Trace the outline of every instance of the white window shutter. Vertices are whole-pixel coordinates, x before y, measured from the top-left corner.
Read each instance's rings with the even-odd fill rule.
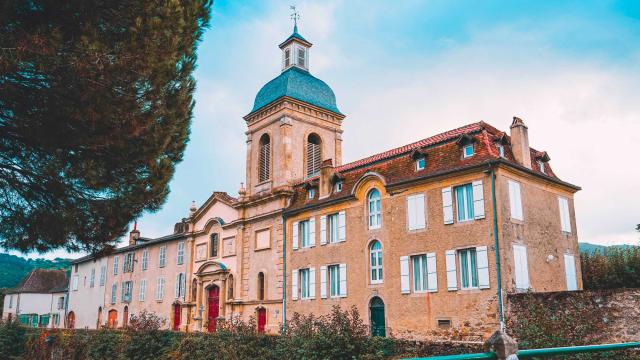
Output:
[[[416,219],[415,208],[414,203],[415,205],[415,197],[413,196],[408,196],[407,199],[407,218],[408,230],[413,230],[416,228],[415,219]]]
[[[311,267],[309,270],[309,298],[311,299],[315,299],[316,281],[315,271],[315,267]]]
[[[179,272],[176,277],[175,284],[174,289],[175,287],[175,297],[176,299],[179,298],[180,292],[181,275]]]
[[[453,212],[452,191],[452,187],[442,188],[443,211],[444,220],[444,224],[453,224]]]
[[[427,272],[428,292],[437,292],[438,288],[437,279],[436,253],[427,253],[426,257],[427,263]]]
[[[341,242],[346,240],[346,212],[344,211],[340,211],[338,215],[339,231],[339,241],[341,241]]]
[[[528,289],[530,286],[529,280],[528,269],[527,250],[525,246],[513,244],[513,249],[514,254],[515,274],[515,281],[517,289]]]
[[[312,217],[309,221],[309,246],[311,247],[315,246],[315,234],[316,230],[315,223],[315,217]]]
[[[425,194],[420,194],[416,196],[414,201],[415,211],[415,229],[423,229],[426,227],[425,204]]]
[[[517,182],[509,180],[509,194],[511,218],[519,220],[523,220],[523,214],[521,198],[520,184]]]
[[[299,278],[298,274],[298,270],[293,270],[292,273],[291,283],[292,285],[292,300],[297,300],[298,298],[298,282]]]
[[[558,198],[559,202],[560,216],[561,224],[561,228],[563,232],[571,233],[571,230],[570,216],[569,214],[568,199],[563,197]]]
[[[475,219],[481,219],[485,218],[484,200],[484,196],[483,185],[482,180],[476,180],[478,181],[473,181],[472,186],[473,184],[473,189],[474,215]]]
[[[404,294],[408,294],[410,291],[409,267],[409,257],[407,256],[401,256],[400,259],[400,264],[401,286],[401,293]]]
[[[455,250],[447,250],[445,254],[446,254],[446,259],[447,281],[447,287],[449,291],[453,291],[457,290],[457,283],[456,260],[456,254]]]
[[[325,245],[327,242],[327,216],[324,215],[320,217],[320,245]]]
[[[293,222],[292,229],[292,246],[294,250],[298,249],[298,236],[299,226],[299,222]]]
[[[346,297],[347,295],[347,275],[346,264],[343,263],[339,265],[340,277],[340,297]]]
[[[567,287],[567,291],[573,291],[577,290],[576,268],[575,263],[575,259],[573,255],[564,254],[564,257],[566,277]]]
[[[488,261],[488,254],[486,246],[476,247],[477,260],[478,280],[478,285],[480,289],[486,289],[490,288],[489,274]]]
[[[327,267],[325,266],[321,266],[320,269],[320,296],[323,300],[327,298]]]

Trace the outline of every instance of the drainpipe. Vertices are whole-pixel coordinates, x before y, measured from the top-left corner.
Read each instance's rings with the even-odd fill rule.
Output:
[[[498,307],[500,326],[500,330],[504,332],[505,330],[502,284],[501,277],[501,269],[499,245],[498,225],[497,216],[497,208],[495,180],[495,170],[492,164],[490,165],[491,187],[491,192],[493,212],[493,225],[494,241],[496,262],[497,280],[497,287]]]
[[[282,215],[283,231],[283,294],[282,292],[283,305],[282,309],[283,313],[283,330],[286,331],[286,300],[287,278],[287,256],[286,258],[287,253],[287,249],[286,245],[287,243],[286,238],[287,240],[286,231],[287,233],[286,218],[284,211]]]

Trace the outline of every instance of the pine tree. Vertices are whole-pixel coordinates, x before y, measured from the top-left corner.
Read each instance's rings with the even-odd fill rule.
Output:
[[[196,48],[209,22],[211,0],[139,0],[133,1],[111,0],[10,0],[0,3],[0,246],[9,249],[46,251],[52,249],[99,251],[107,247],[126,232],[128,224],[143,213],[157,211],[166,199],[176,164],[181,161],[189,137],[195,82],[192,74],[196,61]]]

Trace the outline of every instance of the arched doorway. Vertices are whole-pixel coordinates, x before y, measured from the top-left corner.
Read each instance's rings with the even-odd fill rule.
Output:
[[[128,306],[126,306],[124,307],[123,316],[123,327],[127,327],[128,325],[128,319],[129,315],[128,310]]]
[[[73,311],[70,311],[67,316],[67,328],[71,329],[75,328],[75,315]]]
[[[384,337],[386,336],[385,313],[384,303],[382,299],[378,297],[373,297],[370,302],[370,309],[371,331],[371,335]]]
[[[209,332],[213,332],[216,330],[217,320],[219,313],[219,301],[220,289],[218,286],[214,285],[208,289],[208,322],[207,328]]]
[[[117,310],[113,309],[108,312],[108,320],[107,324],[108,328],[112,328],[110,329],[116,328],[117,324]]]
[[[265,332],[266,322],[266,309],[264,308],[259,308],[257,311],[258,332],[263,333]]]
[[[102,321],[102,307],[99,307],[98,310],[98,314],[97,318],[96,329],[100,329]]]
[[[173,305],[174,317],[173,328],[171,328],[175,331],[179,331],[180,330],[181,320],[181,308],[180,304],[175,304]]]

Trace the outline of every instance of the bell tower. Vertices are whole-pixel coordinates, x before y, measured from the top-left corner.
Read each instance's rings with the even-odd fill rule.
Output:
[[[295,11],[292,16],[294,23],[293,33],[278,46],[282,51],[282,70],[279,76],[270,81],[262,87],[256,96],[253,108],[244,118],[247,124],[246,189],[247,196],[272,192],[293,182],[304,180],[319,175],[322,161],[330,158],[335,166],[341,165],[342,122],[345,117],[337,108],[335,96],[332,90],[326,83],[310,74],[309,69],[309,51],[312,44],[299,34],[297,25],[298,15]]]

